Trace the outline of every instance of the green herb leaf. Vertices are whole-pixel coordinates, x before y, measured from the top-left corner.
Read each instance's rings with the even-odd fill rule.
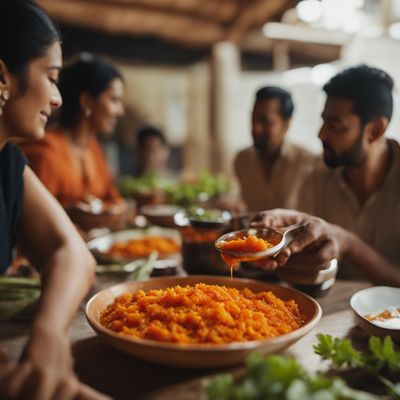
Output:
[[[400,352],[395,349],[392,339],[388,336],[383,339],[376,337],[370,337],[369,342],[369,352],[362,353],[354,349],[350,339],[345,339],[333,338],[329,335],[317,335],[319,341],[318,345],[314,346],[314,351],[324,359],[330,360],[334,367],[339,367],[346,366],[359,368],[370,374],[379,380],[386,388],[389,395],[395,399],[400,399],[400,391],[398,385],[390,380],[385,376],[385,372],[399,375],[400,371]]]
[[[317,337],[319,340],[319,344],[314,347],[315,353],[320,355],[322,359],[330,360],[334,366],[339,367],[343,366],[358,367],[363,366],[365,361],[362,354],[358,351],[353,348],[352,343],[350,339],[340,339],[336,338],[334,339],[329,335],[318,334]]]
[[[370,361],[373,365],[374,369],[379,370],[386,368],[391,372],[400,372],[400,353],[395,350],[393,342],[391,337],[387,336],[382,340],[377,337],[371,337],[369,340],[369,349],[371,353],[370,357]]]
[[[154,250],[151,253],[144,263],[144,264],[134,271],[128,275],[127,279],[130,280],[143,280],[149,278],[154,268],[154,264],[158,257],[158,252]]]
[[[312,374],[308,372],[292,357],[284,357],[276,355],[264,356],[258,353],[254,353],[248,359],[244,379],[236,383],[231,375],[221,375],[205,383],[205,389],[208,400],[334,400],[378,400],[376,396],[349,388],[344,381],[337,378],[329,378],[319,373]]]

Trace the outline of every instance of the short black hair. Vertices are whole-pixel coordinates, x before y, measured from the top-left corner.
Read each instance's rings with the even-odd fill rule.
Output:
[[[288,119],[292,117],[294,109],[294,106],[291,94],[285,90],[279,87],[273,86],[266,86],[261,88],[256,92],[255,99],[255,103],[262,101],[273,99],[276,99],[280,101],[280,114],[283,119]]]
[[[394,84],[393,79],[383,70],[365,65],[359,65],[344,70],[329,80],[323,87],[323,89],[327,96],[345,98],[353,101],[353,112],[359,116],[363,125],[378,117],[383,116],[390,120],[392,116],[393,108],[393,99],[392,92]]]
[[[58,29],[50,18],[34,1],[28,0],[1,0],[0,44],[0,59],[4,62],[11,73],[23,76],[30,61],[41,57],[46,53],[47,49],[60,39],[60,34]]]
[[[150,138],[154,137],[159,139],[164,146],[168,145],[167,144],[165,137],[160,129],[154,126],[150,125],[146,125],[141,127],[137,130],[137,143],[138,147],[142,147],[146,141]]]
[[[58,121],[61,127],[70,128],[76,124],[81,116],[81,112],[79,98],[82,93],[87,93],[94,98],[98,98],[104,91],[108,89],[111,83],[115,79],[123,79],[121,74],[113,64],[102,58],[97,57],[89,53],[83,53],[79,55],[61,70],[59,81],[59,89],[63,100],[63,104],[59,111]]]

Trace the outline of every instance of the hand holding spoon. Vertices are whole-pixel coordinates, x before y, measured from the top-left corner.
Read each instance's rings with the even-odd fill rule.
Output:
[[[296,224],[283,228],[253,228],[231,232],[222,236],[214,243],[217,250],[230,256],[237,258],[251,260],[253,261],[275,256],[287,245],[288,233],[303,227],[305,224]],[[254,236],[258,239],[264,240],[269,245],[264,250],[253,252],[234,251],[230,249],[224,249],[224,244],[230,241],[239,239],[246,240],[249,236]]]

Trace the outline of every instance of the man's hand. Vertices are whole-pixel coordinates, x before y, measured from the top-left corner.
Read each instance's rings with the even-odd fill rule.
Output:
[[[283,249],[276,257],[267,259],[258,263],[262,268],[269,269],[275,269],[284,265],[290,266],[294,266],[298,269],[316,270],[327,267],[333,258],[339,258],[341,254],[341,236],[339,228],[319,218],[293,210],[275,209],[274,210],[264,211],[258,214],[254,219],[252,226],[258,227],[279,228],[301,223],[305,225],[302,229],[297,230],[293,232],[294,237],[287,247]]]

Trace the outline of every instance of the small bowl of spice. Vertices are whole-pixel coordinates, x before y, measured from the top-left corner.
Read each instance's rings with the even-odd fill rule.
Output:
[[[389,335],[393,338],[400,339],[400,288],[381,286],[376,286],[370,288],[364,289],[354,294],[350,300],[350,304],[355,314],[356,322],[364,331],[370,335],[383,336]]]

